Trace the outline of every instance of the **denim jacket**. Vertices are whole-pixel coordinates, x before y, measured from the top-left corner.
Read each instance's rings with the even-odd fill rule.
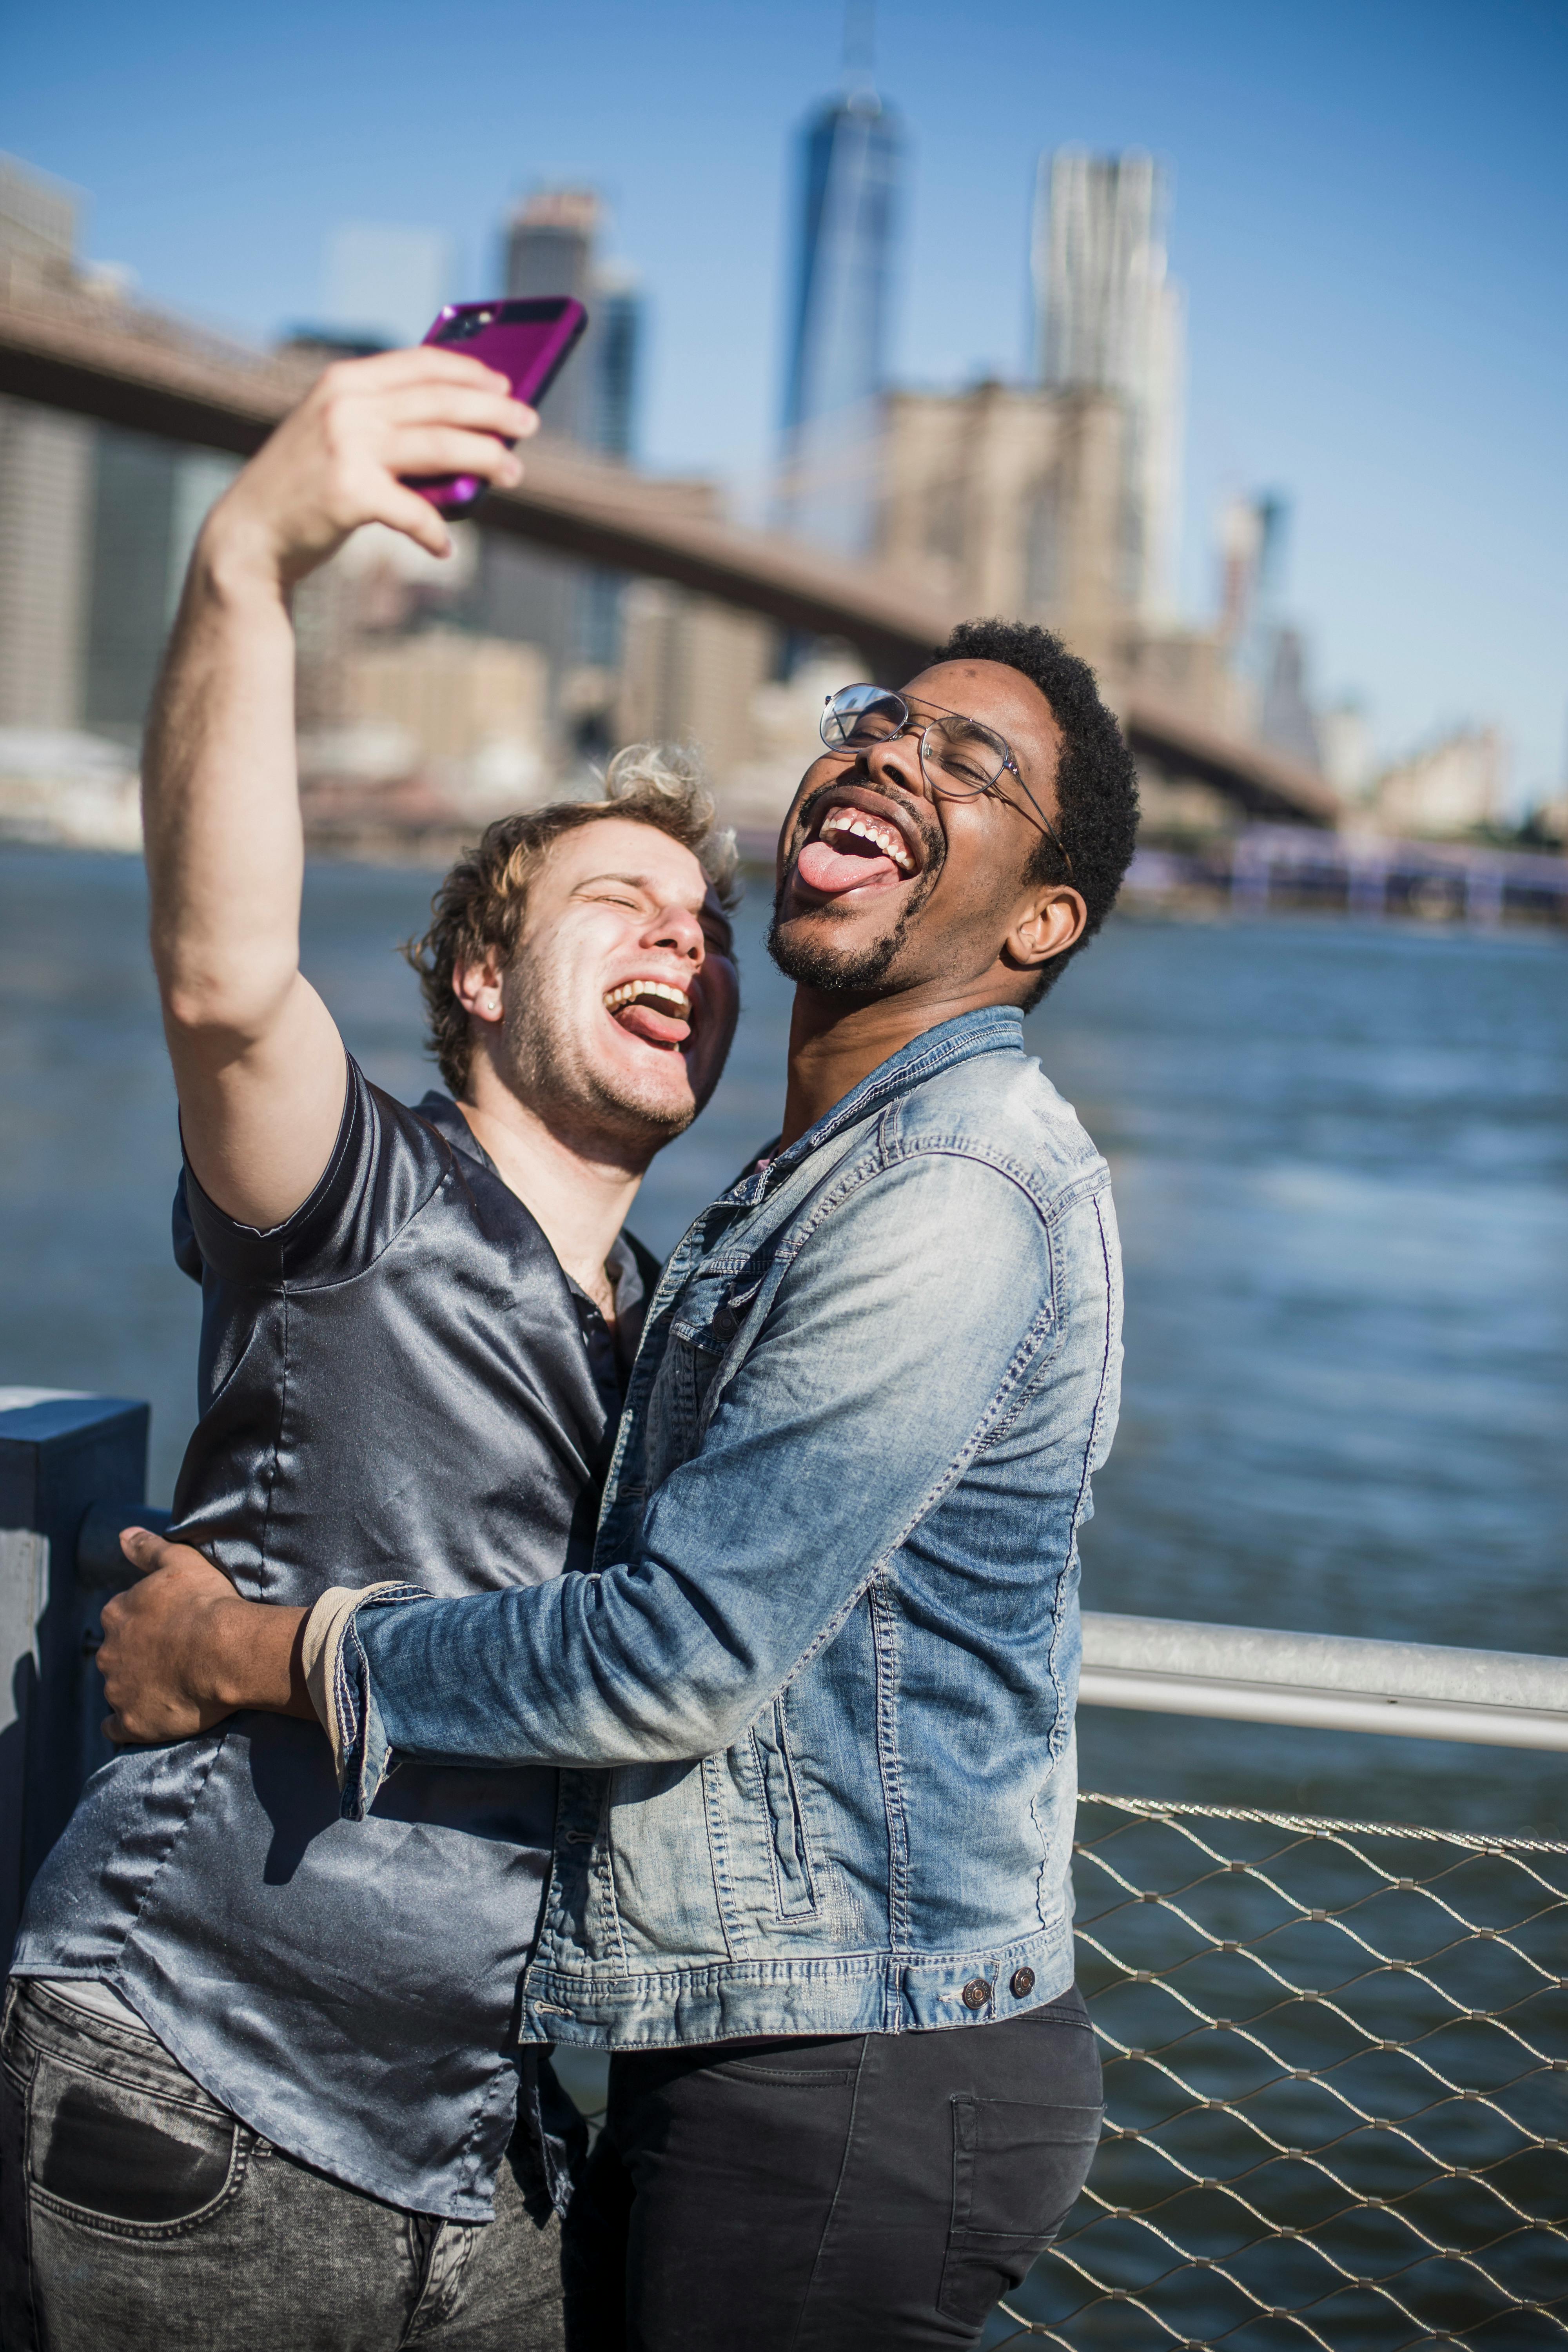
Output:
[[[648,1312],[607,1485],[592,1573],[454,1601],[396,1587],[356,1597],[335,1626],[328,1669],[346,1817],[359,1816],[398,1757],[561,1766],[553,1870],[524,1988],[524,2038],[606,2047],[658,2046],[748,2036],[957,2027],[1008,2015],[1061,1993],[1073,1977],[1069,1864],[1076,1786],[1073,1722],[1079,1656],[1077,1535],[1116,1423],[1121,1349],[1119,1255],[1105,1161],[1022,1045],[1019,1013],[991,1008],[929,1031],[880,1066],[806,1135],[743,1177],[699,1217],[671,1256]]]

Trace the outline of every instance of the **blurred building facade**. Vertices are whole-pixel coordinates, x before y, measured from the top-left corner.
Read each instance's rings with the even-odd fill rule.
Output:
[[[207,509],[235,471],[234,462],[13,399],[0,397],[0,727],[90,731],[135,751],[192,545]],[[77,259],[79,201],[74,193],[9,158],[0,158],[0,273],[67,289],[89,285]],[[119,299],[113,287],[99,282],[91,289],[105,301]]]
[[[75,730],[82,724],[89,565],[89,533],[96,436],[90,424],[14,399],[0,398],[0,728]],[[24,281],[67,282],[74,267],[79,205],[75,192],[32,172],[13,159],[0,156],[0,271]]]
[[[89,537],[96,440],[91,425],[17,401],[0,397],[0,726],[71,730],[83,724],[87,627],[91,577]]]
[[[801,136],[790,269],[777,522],[799,535],[852,555],[866,552],[871,534],[879,399],[888,382],[894,262],[905,148],[899,124],[873,92],[864,89],[828,103],[813,115]]]
[[[139,746],[149,703],[195,539],[208,510],[237,469],[237,462],[213,453],[188,449],[110,426],[98,427],[89,529],[90,583],[88,602],[82,716],[89,729],[134,748]]]
[[[1370,794],[1357,813],[1360,823],[1389,835],[1435,839],[1461,836],[1496,827],[1501,819],[1507,774],[1507,748],[1499,729],[1461,727],[1443,735],[1378,775]]]
[[[481,570],[483,540],[471,526],[453,525],[453,555],[438,562],[395,530],[374,525],[354,534],[336,558],[301,583],[295,595],[300,767],[308,824],[317,837],[355,847],[388,832],[444,834],[545,797],[553,772],[549,659],[542,646],[484,631],[476,625],[474,598]]]
[[[73,274],[80,199],[78,191],[8,155],[0,154],[0,268],[47,283],[68,283]]]
[[[1240,692],[1239,719],[1246,730],[1310,769],[1324,771],[1324,748],[1309,690],[1307,646],[1302,632],[1289,618],[1287,579],[1291,509],[1289,499],[1278,490],[1229,499],[1220,515],[1221,628]]]
[[[626,595],[623,647],[611,719],[616,742],[674,741],[697,751],[723,797],[731,822],[749,822],[735,802],[736,780],[753,748],[753,698],[775,665],[776,632],[766,621],[670,584],[645,580],[631,583]],[[699,480],[665,482],[659,494],[684,513],[703,519],[721,511],[716,484]]]
[[[1116,397],[1092,390],[1052,394],[988,383],[957,394],[891,393],[883,404],[876,505],[875,551],[879,561],[966,611],[1010,613],[1067,631],[1091,659],[1114,660],[1132,618],[1119,560],[1117,536],[1128,419]]]
[[[774,633],[765,622],[713,601],[663,583],[644,581],[634,583],[628,593],[626,656],[620,672],[614,728],[618,741],[676,741],[696,749],[723,793],[727,818],[748,824],[753,813],[737,798],[737,782],[755,750],[753,702],[773,667]]]
[[[1146,625],[1170,619],[1173,558],[1180,511],[1184,321],[1181,293],[1166,274],[1166,176],[1150,155],[1135,152],[1106,157],[1068,147],[1040,158],[1032,250],[1037,382],[1049,392],[1098,393],[1119,400],[1125,415],[1115,548],[1121,598]]]

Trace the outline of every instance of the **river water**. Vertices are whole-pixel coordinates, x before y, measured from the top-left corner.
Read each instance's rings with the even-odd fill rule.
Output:
[[[1156,1615],[1534,1651],[1568,1652],[1568,955],[1561,937],[1299,919],[1205,924],[1120,919],[1029,1023],[1031,1045],[1111,1160],[1126,1255],[1128,1351],[1122,1424],[1083,1540],[1086,1605]],[[174,1110],[144,946],[143,877],[134,861],[12,848],[0,852],[0,1382],[94,1389],[153,1401],[152,1499],[166,1500],[193,1412],[197,1294],[168,1259],[168,1204],[176,1161]],[[1084,1710],[1080,1740],[1085,1786],[1551,1835],[1568,1821],[1563,1759],[1511,1751]],[[433,877],[419,871],[320,865],[307,877],[304,961],[372,1078],[407,1097],[429,1085],[414,982],[393,950],[422,921]],[[633,1223],[658,1249],[777,1126],[789,993],[763,954],[763,899],[755,885],[740,925],[746,1009],[728,1076],[701,1123],[655,1163]]]

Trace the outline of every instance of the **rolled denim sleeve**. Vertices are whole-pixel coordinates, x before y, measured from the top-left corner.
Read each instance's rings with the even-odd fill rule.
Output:
[[[390,1756],[371,1689],[356,1622],[361,1609],[386,1602],[423,1601],[433,1597],[416,1587],[385,1581],[362,1588],[329,1588],[310,1609],[302,1635],[302,1661],[309,1696],[330,1745],[346,1817],[362,1819],[390,1766]]]
[[[762,1330],[718,1403],[698,1449],[650,1497],[635,1557],[596,1571],[486,1596],[357,1609],[343,1634],[342,1684],[357,1710],[349,1778],[367,1802],[388,1750],[427,1760],[595,1767],[696,1758],[725,1749],[798,1666],[834,1635],[878,1567],[948,1489],[1040,1351],[1053,1316],[1051,1229],[1028,1191],[1000,1170],[961,1154],[930,1150],[868,1177],[800,1251],[779,1286]]]

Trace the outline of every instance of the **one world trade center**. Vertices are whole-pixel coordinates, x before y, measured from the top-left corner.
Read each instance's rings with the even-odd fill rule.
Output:
[[[893,248],[897,231],[902,147],[898,122],[867,90],[831,101],[808,121],[802,140],[783,410],[784,448],[777,511],[779,523],[803,537],[857,556],[866,551],[871,533],[879,396],[886,384]]]

